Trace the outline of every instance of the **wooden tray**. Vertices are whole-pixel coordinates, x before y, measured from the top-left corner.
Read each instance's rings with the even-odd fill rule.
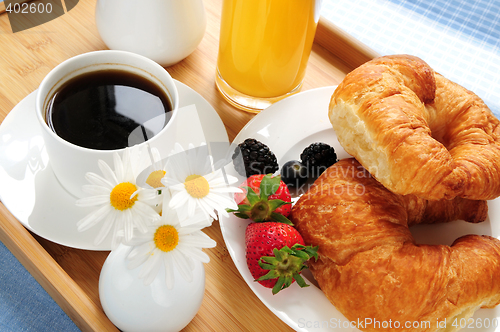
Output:
[[[58,245],[30,233],[0,203],[0,239],[71,318],[82,331],[112,331],[117,330],[102,311],[98,294],[98,281],[100,270],[109,252],[100,252],[80,250]],[[84,0],[68,13],[41,26],[13,34],[6,14],[0,15],[0,106],[0,122],[4,119],[10,110],[25,97],[37,88],[43,78],[51,69],[64,60],[81,53],[107,48],[99,36],[94,22],[95,0]],[[227,251],[217,221],[212,226],[206,229],[206,233],[217,242],[217,247],[206,251],[212,260],[206,266],[206,292],[200,311],[184,331],[287,331],[291,329],[262,304],[240,276]],[[225,125],[231,141],[253,115],[234,108],[224,101],[215,87],[214,78],[218,46],[221,0],[205,0],[208,23],[205,37],[195,52],[180,63],[166,69],[174,78],[186,84],[202,95],[215,108]],[[377,55],[374,51],[354,39],[328,21],[320,19],[314,45],[302,91],[314,88],[338,84],[348,72]]]

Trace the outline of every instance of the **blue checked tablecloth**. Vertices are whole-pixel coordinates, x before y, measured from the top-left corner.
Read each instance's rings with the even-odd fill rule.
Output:
[[[496,115],[500,118],[500,1],[495,0],[323,0],[322,15],[344,30],[382,55],[406,53],[420,57],[440,73],[479,95]]]
[[[435,69],[450,79],[477,93],[485,101],[499,118],[500,112],[500,100],[498,96],[500,85],[500,1],[486,0],[349,0],[323,0],[322,15],[382,55],[402,53],[412,54],[421,57]],[[39,331],[78,331],[78,329],[53,300],[22,266],[2,243],[0,243],[0,332]]]
[[[26,332],[30,331],[37,332],[63,332],[80,331],[59,306],[53,300],[22,265],[17,260],[4,245],[0,241],[0,332]]]

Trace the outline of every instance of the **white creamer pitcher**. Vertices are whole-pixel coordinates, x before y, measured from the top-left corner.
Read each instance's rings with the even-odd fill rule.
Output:
[[[184,59],[194,51],[201,41],[204,35],[207,23],[204,5],[202,0],[97,0],[95,16],[97,27],[102,39],[110,49],[130,51],[148,57],[163,66],[170,66]]]

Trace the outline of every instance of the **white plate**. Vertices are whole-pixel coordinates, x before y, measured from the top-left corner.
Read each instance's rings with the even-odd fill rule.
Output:
[[[54,176],[35,114],[35,91],[22,100],[19,104],[15,106],[0,125],[0,199],[7,208],[27,229],[44,238],[59,244],[80,249],[95,250],[110,250],[110,236],[98,246],[94,246],[93,242],[100,228],[100,224],[84,232],[77,232],[76,222],[86,215],[90,210],[75,206],[75,198],[64,190]],[[180,100],[179,108],[185,107],[186,112],[179,112],[178,142],[187,147],[187,143],[199,144],[203,142],[228,142],[226,129],[217,113],[209,103],[195,91],[182,83],[176,81]],[[201,122],[196,122],[192,115],[194,107],[186,107],[194,104]]]
[[[326,87],[303,92],[287,98],[271,106],[256,116],[243,128],[233,142],[237,144],[248,138],[254,138],[268,145],[275,154],[280,165],[289,160],[298,159],[302,150],[312,142],[325,142],[334,147],[339,159],[349,157],[338,142],[327,115],[329,101],[335,87]],[[306,274],[312,285],[302,289],[295,283],[288,289],[273,296],[270,290],[253,281],[252,277],[246,265],[244,243],[244,234],[248,221],[232,216],[220,219],[221,230],[228,250],[237,268],[251,289],[270,310],[296,331],[359,331],[348,326],[348,321],[327,299],[320,289],[316,287],[311,276]],[[459,236],[472,233],[493,235],[498,238],[500,233],[499,223],[490,224],[491,216],[500,217],[500,203],[499,199],[489,202],[489,218],[480,224],[471,224],[460,221],[438,225],[430,225],[412,227],[412,233],[418,243],[439,244],[450,244]],[[498,307],[494,309],[480,309],[474,316],[474,324],[478,324],[488,318],[490,322],[494,321],[500,325],[500,311]],[[475,331],[495,331],[495,327],[483,328],[473,325]]]

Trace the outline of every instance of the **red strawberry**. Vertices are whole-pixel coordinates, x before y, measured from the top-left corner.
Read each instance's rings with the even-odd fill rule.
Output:
[[[247,228],[245,233],[246,255],[247,265],[254,279],[267,288],[272,288],[272,293],[276,295],[280,290],[289,287],[295,280],[301,288],[308,286],[300,275],[301,271],[306,268],[305,262],[312,257],[317,258],[317,251],[318,247],[305,246],[303,238],[297,230],[289,225],[277,222],[266,222],[264,223],[250,223]]]
[[[276,176],[259,174],[250,176],[240,187],[244,192],[235,194],[235,200],[238,204],[238,210],[229,210],[229,212],[235,212],[235,215],[241,218],[250,219],[257,222],[272,221],[277,221],[293,225],[286,217],[290,214],[291,208],[291,198],[289,190],[285,183],[281,180],[281,176]]]

